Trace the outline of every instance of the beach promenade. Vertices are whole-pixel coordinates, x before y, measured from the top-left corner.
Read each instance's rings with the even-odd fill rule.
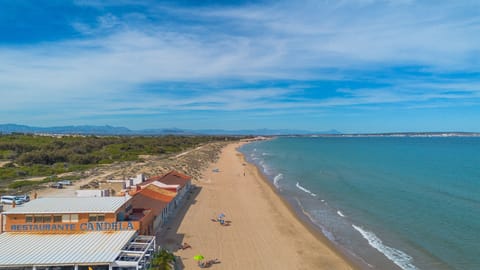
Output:
[[[182,259],[179,263],[185,269],[199,269],[197,262],[192,258],[196,255],[203,255],[206,260],[217,258],[221,263],[212,265],[210,269],[327,269],[354,269],[350,264],[330,248],[326,240],[310,232],[295,216],[265,181],[254,166],[245,162],[242,155],[236,150],[242,143],[233,143],[226,146],[222,151],[218,161],[210,165],[203,174],[203,178],[194,182],[197,187],[177,217],[170,222],[158,238],[160,245],[174,251]],[[222,212],[225,216],[226,226],[222,226],[216,219]],[[192,248],[180,249],[180,244],[187,242]]]

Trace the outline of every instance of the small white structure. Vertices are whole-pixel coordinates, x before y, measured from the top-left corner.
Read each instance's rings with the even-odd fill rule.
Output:
[[[118,180],[120,179],[111,179],[106,181],[106,183],[116,184],[121,183],[122,185],[122,189],[130,189],[131,187],[135,187],[135,186],[144,182],[146,178],[145,177],[143,174],[139,174],[135,177],[133,178]]]
[[[146,178],[145,177],[143,174],[139,174],[134,178],[130,178],[131,182],[131,186],[135,186],[139,184],[140,184],[145,181]]]
[[[110,191],[111,190],[105,189],[98,189],[94,190],[90,189],[86,189],[84,190],[79,190],[75,191],[76,196],[79,197],[107,197],[111,196]]]
[[[131,186],[130,181],[131,180],[116,180],[110,179],[112,180],[106,180],[106,183],[115,184],[120,184],[122,185],[122,189],[125,189],[130,187]]]

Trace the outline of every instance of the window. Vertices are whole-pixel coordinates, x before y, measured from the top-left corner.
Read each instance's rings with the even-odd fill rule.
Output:
[[[71,214],[70,217],[71,222],[78,222],[78,214]]]
[[[105,219],[105,215],[101,214],[90,214],[89,217],[89,222],[102,221],[106,220]]]
[[[35,215],[31,216],[26,216],[25,221],[26,219],[26,223],[33,223],[31,222],[38,223],[51,223],[52,221],[52,217],[49,215]]]
[[[65,214],[61,216],[63,224],[64,223],[71,223],[78,222],[78,214]]]
[[[54,215],[53,218],[53,222],[56,223],[62,222],[62,216],[58,215]]]
[[[62,215],[62,222],[65,223],[69,223],[70,221],[70,215],[68,214],[64,215]]]

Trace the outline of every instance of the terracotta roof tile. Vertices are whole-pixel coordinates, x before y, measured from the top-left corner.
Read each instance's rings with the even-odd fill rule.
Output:
[[[165,174],[161,176],[154,176],[150,178],[146,181],[140,184],[143,186],[153,182],[153,181],[157,181],[170,185],[179,185],[183,188],[191,179],[192,178],[182,173],[175,171],[169,171],[171,172]]]
[[[150,209],[155,216],[162,212],[165,207],[174,199],[177,193],[173,191],[161,188],[157,186],[153,185],[147,185],[144,189],[136,191],[131,200],[134,209]]]
[[[154,185],[150,185],[138,192],[137,193],[137,194],[141,194],[145,196],[149,197],[166,202],[170,202],[171,201],[175,198],[176,194],[176,192],[175,192],[160,188]]]
[[[183,187],[192,179],[191,177],[179,172],[175,171],[171,171],[171,172],[165,174],[161,176],[154,176],[150,178],[141,185],[145,185],[148,181],[150,183],[154,181],[158,181],[168,185],[179,185]]]

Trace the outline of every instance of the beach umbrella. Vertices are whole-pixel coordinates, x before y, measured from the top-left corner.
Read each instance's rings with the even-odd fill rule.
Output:
[[[199,261],[203,260],[204,258],[204,256],[202,255],[195,255],[194,258],[194,260]]]
[[[225,215],[226,214],[222,213],[221,214],[220,213],[218,217],[221,218],[225,217]]]

